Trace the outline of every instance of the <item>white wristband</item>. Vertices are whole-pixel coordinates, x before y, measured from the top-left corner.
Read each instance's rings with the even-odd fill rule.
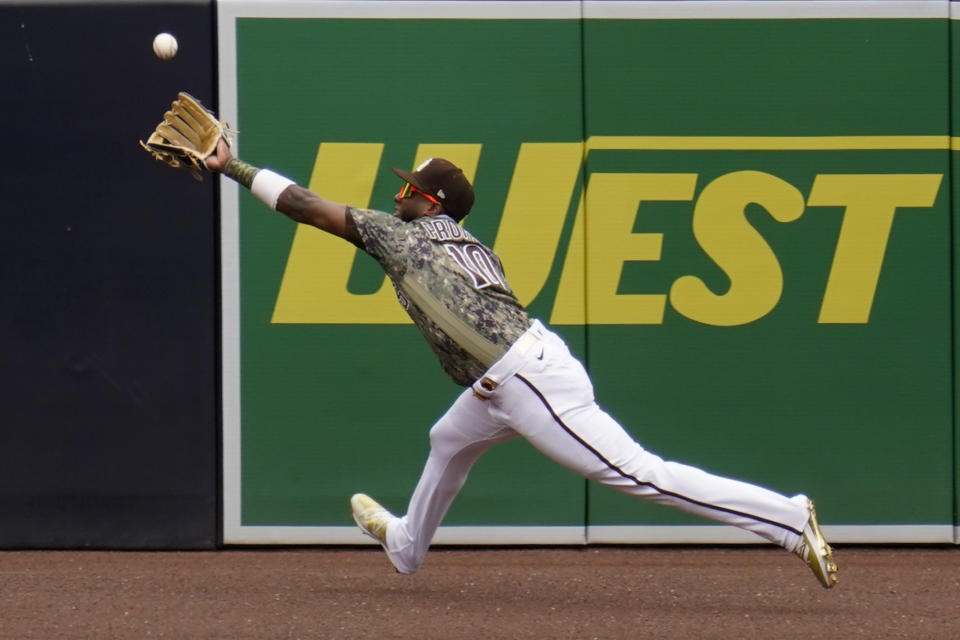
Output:
[[[261,169],[255,176],[252,182],[250,189],[253,194],[273,210],[276,210],[276,204],[281,193],[289,186],[296,183],[294,181],[268,169]]]

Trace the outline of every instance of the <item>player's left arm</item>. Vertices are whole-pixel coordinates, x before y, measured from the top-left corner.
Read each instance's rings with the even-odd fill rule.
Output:
[[[210,171],[223,173],[249,189],[270,207],[284,214],[296,222],[310,225],[357,244],[359,240],[354,226],[348,222],[347,205],[327,200],[310,190],[299,186],[292,181],[267,169],[259,169],[244,162],[233,156],[227,143],[222,139],[218,145],[216,151],[204,161]]]

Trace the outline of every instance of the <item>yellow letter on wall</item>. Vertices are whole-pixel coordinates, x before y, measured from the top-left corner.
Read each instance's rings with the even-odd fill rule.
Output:
[[[700,278],[690,275],[679,278],[671,288],[670,302],[678,312],[697,322],[718,326],[734,326],[752,322],[769,313],[779,301],[783,286],[782,270],[776,256],[762,236],[750,225],[745,216],[745,208],[753,202],[761,206],[778,222],[790,222],[800,217],[804,210],[804,196],[792,185],[772,175],[755,171],[739,171],[719,177],[706,186],[698,199],[693,218],[693,234],[702,248],[730,279],[729,291],[721,294],[713,293]]]
[[[272,318],[272,323],[359,323],[368,322],[399,323],[408,321],[406,314],[396,301],[392,288],[383,288],[371,295],[353,295],[348,292],[347,285],[357,250],[351,243],[308,225],[297,226]],[[310,189],[332,201],[365,207],[369,204],[383,149],[383,143],[322,143],[319,147],[309,185]]]
[[[682,201],[692,199],[698,174],[612,174],[596,173],[591,175],[585,202],[586,319],[589,324],[662,324],[666,294],[617,294],[624,261],[658,261],[661,255],[662,233],[633,233],[635,221],[643,201]]]
[[[820,312],[818,323],[868,323],[896,208],[901,207],[933,207],[943,174],[877,174],[873,175],[817,175],[807,202],[809,206],[845,207],[845,211],[839,237]]]
[[[527,305],[539,294],[546,281],[553,263],[583,157],[583,143],[523,143],[521,147],[497,235],[494,250],[503,262],[510,284],[521,304]]]

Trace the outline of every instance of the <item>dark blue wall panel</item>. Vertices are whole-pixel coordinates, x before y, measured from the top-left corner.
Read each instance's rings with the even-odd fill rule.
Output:
[[[6,4],[0,7],[0,75],[3,79],[2,121],[5,155],[0,176],[0,420],[0,548],[211,548],[218,542],[218,238],[215,181],[200,182],[156,163],[137,145],[156,125],[178,90],[187,90],[215,108],[214,8],[208,0],[170,3]],[[157,31],[172,31],[181,42],[178,57],[164,63],[153,56],[151,42]]]

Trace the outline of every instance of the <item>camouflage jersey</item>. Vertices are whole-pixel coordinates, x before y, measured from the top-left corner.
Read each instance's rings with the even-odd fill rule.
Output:
[[[394,285],[399,300],[439,359],[443,370],[459,385],[468,386],[481,377],[492,362],[484,363],[455,340],[443,327],[450,325],[440,317],[453,315],[453,322],[468,328],[503,352],[530,326],[530,319],[506,282],[499,258],[447,215],[419,218],[408,223],[388,213],[349,207],[347,213],[360,241],[360,248],[377,260]],[[432,301],[443,307],[438,311],[419,307],[404,290],[426,290]]]

